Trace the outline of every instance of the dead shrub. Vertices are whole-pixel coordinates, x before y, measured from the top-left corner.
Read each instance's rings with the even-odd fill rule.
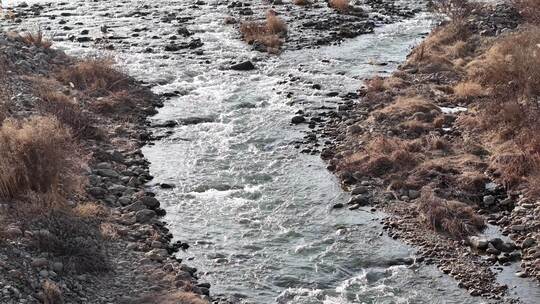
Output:
[[[97,136],[98,132],[94,126],[94,122],[92,116],[87,112],[77,103],[71,98],[60,92],[47,89],[41,89],[38,93],[42,100],[38,103],[37,107],[44,115],[53,115],[60,121],[67,126],[71,128],[73,136],[77,138],[93,138]]]
[[[80,217],[67,211],[61,210],[53,210],[34,219],[30,225],[36,230],[32,236],[32,247],[39,251],[48,253],[61,260],[66,268],[77,273],[96,272],[107,271],[110,267],[107,256],[105,252],[103,239],[100,230],[99,221],[94,218]]]
[[[106,97],[100,98],[92,103],[92,109],[98,113],[107,114],[124,113],[130,111],[135,104],[134,99],[138,98],[132,95],[129,91],[123,90],[122,91],[114,92]]]
[[[490,160],[490,166],[495,172],[506,187],[511,187],[521,183],[526,180],[526,177],[538,170],[540,162],[540,156],[536,156],[523,152],[511,152],[500,152],[493,155]]]
[[[329,3],[330,7],[334,8],[336,10],[341,13],[347,13],[350,9],[350,7],[349,0],[330,0]]]
[[[109,94],[112,92],[116,92],[129,89],[130,83],[130,78],[124,73],[119,71],[113,67],[113,61],[109,59],[93,59],[91,60],[81,61],[71,66],[61,69],[56,75],[58,79],[65,84],[71,84],[77,89],[83,91],[92,96],[104,96]]]
[[[44,297],[45,295],[45,300],[44,304],[62,304],[64,303],[63,294],[61,288],[54,282],[48,279],[43,282],[42,286]]]
[[[540,24],[540,0],[510,0],[519,12],[522,17],[528,22],[536,25]]]
[[[37,33],[29,33],[31,32],[21,34],[19,35],[19,39],[26,44],[36,46],[36,47],[48,49],[52,46],[52,42],[44,37],[43,33],[40,29]]]
[[[201,299],[201,297],[195,293],[179,291],[179,292],[164,294],[166,295],[156,294],[152,294],[145,296],[140,299],[136,300],[133,304],[148,304],[152,303],[169,304],[208,304],[208,301]],[[188,289],[186,285],[183,289]]]
[[[421,196],[418,200],[418,210],[422,221],[429,227],[435,231],[442,233],[454,239],[460,240],[480,232],[485,228],[485,224],[483,218],[475,213],[471,207],[463,203],[456,201],[450,201],[437,197],[430,188],[422,188]]]
[[[81,180],[77,178],[82,159],[69,131],[55,118],[49,117],[34,116],[24,120],[7,119],[0,128],[0,198],[12,199],[31,192],[42,193],[49,193],[57,197],[66,197],[70,194],[79,193],[81,186]]]

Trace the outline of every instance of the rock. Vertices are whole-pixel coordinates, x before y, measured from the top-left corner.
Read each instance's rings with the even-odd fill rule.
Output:
[[[491,195],[487,195],[483,197],[483,201],[486,206],[491,206],[495,204],[495,197]]]
[[[146,210],[141,210],[135,213],[136,222],[142,223],[146,223],[153,219],[156,215],[156,213],[152,210],[144,209]]]
[[[63,268],[63,263],[59,262],[54,262],[52,265],[52,269],[53,271],[58,273],[62,272],[62,271],[64,267]]]
[[[339,209],[344,207],[344,204],[342,203],[338,203],[334,204],[332,208],[335,209]]]
[[[104,197],[107,193],[108,192],[104,189],[100,187],[91,187],[87,189],[88,194],[89,194],[95,198],[104,198]]]
[[[408,191],[408,195],[407,195],[409,198],[414,200],[415,199],[419,198],[421,195],[422,194],[418,191],[413,189],[409,190]]]
[[[34,258],[36,259],[32,259],[31,264],[34,268],[35,267],[39,268],[48,266],[48,260],[44,258]]]
[[[254,70],[255,68],[255,67],[251,61],[246,61],[241,63],[233,65],[229,68],[232,70],[245,71]]]
[[[472,236],[470,237],[469,238],[469,242],[472,248],[479,250],[486,250],[488,246],[489,242],[486,239],[477,237],[478,236]]]
[[[359,195],[351,197],[347,204],[350,205],[357,205],[364,206],[369,204],[369,202],[370,202],[368,197],[362,195]]]
[[[500,253],[501,252],[492,245],[494,244],[489,243],[488,246],[487,250],[486,248],[486,253],[495,255],[499,255]]]
[[[145,257],[151,260],[160,262],[164,261],[167,257],[168,256],[168,252],[164,249],[154,249],[150,251],[146,253],[145,252]]]
[[[8,227],[5,231],[5,233],[8,238],[15,239],[20,237],[23,236],[23,233],[21,229],[17,227]]]
[[[300,115],[298,115],[294,116],[291,120],[291,123],[295,124],[299,124],[305,122],[306,120],[304,116]]]
[[[536,240],[534,238],[528,237],[523,241],[521,246],[523,250],[524,249],[529,248],[535,245],[536,244]]]
[[[367,193],[369,190],[369,188],[365,186],[356,186],[351,192],[352,195],[357,195]]]
[[[119,173],[114,170],[110,169],[97,169],[96,172],[97,175],[104,177],[115,178],[119,178]]]
[[[136,202],[125,207],[124,210],[130,212],[136,212],[147,209],[146,205],[141,201],[136,201]]]
[[[161,183],[160,186],[163,189],[170,189],[174,188],[174,185],[172,184],[165,183]]]
[[[510,227],[511,230],[517,232],[519,232],[525,230],[525,226],[523,225],[514,225]]]
[[[156,198],[148,196],[145,196],[141,198],[141,202],[150,209],[155,209],[160,207],[160,203]]]

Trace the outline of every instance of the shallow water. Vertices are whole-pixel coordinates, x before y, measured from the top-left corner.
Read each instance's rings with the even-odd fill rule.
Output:
[[[414,257],[413,249],[384,235],[379,221],[384,215],[361,209],[354,211],[330,209],[333,204],[347,201],[348,196],[318,156],[301,154],[295,146],[304,136],[305,127],[291,126],[290,119],[297,110],[310,111],[323,106],[335,108],[342,98],[325,96],[329,92],[355,92],[363,79],[378,73],[390,73],[411,49],[429,31],[433,22],[426,13],[413,19],[379,27],[375,33],[348,40],[338,46],[286,51],[278,57],[253,52],[238,39],[235,29],[221,22],[228,13],[217,3],[194,10],[180,1],[162,1],[154,11],[164,13],[175,11],[195,17],[187,26],[204,43],[202,56],[184,52],[178,54],[144,53],[145,48],[159,46],[163,39],[150,40],[152,35],[163,37],[175,32],[175,24],[164,24],[153,18],[136,18],[122,14],[133,7],[156,6],[155,1],[105,1],[95,3],[83,1],[68,5],[78,14],[66,19],[81,22],[75,29],[90,28],[92,34],[99,35],[99,26],[106,24],[119,36],[130,36],[110,52],[98,51],[83,44],[66,41],[67,35],[56,34],[57,46],[75,54],[103,53],[117,57],[120,65],[137,78],[153,84],[157,93],[179,91],[180,95],[169,100],[152,121],[156,122],[206,116],[211,122],[179,126],[169,130],[156,130],[157,135],[172,131],[169,136],[144,149],[157,183],[172,183],[176,188],[169,190],[154,189],[167,212],[165,219],[176,238],[191,245],[187,252],[180,252],[179,256],[198,268],[201,280],[212,283],[212,293],[227,295],[237,303],[482,303],[481,299],[472,297],[457,287],[456,282],[433,267],[422,264],[390,266],[405,258]],[[226,69],[232,61],[252,60],[258,68],[252,72],[237,72]],[[40,17],[21,25],[31,29],[38,23],[47,24],[48,19]],[[138,37],[130,37],[131,29],[143,26],[149,28]],[[312,89],[313,84],[321,84],[322,90]]]

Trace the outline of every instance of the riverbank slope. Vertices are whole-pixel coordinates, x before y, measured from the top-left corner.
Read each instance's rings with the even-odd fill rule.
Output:
[[[472,294],[498,299],[504,295],[508,286],[497,283],[495,274],[499,266],[506,266],[515,261],[521,261],[521,270],[515,275],[539,278],[540,259],[537,177],[538,173],[538,83],[540,30],[534,1],[518,1],[515,7],[508,4],[481,5],[464,2],[459,6],[440,8],[452,18],[438,27],[412,51],[407,60],[392,76],[384,78],[376,77],[366,82],[360,101],[350,110],[344,111],[326,127],[337,143],[328,145],[322,152],[322,157],[328,161],[330,169],[340,177],[343,187],[352,191],[353,197],[349,203],[350,210],[367,205],[378,205],[391,214],[384,224],[391,236],[415,245],[427,263],[436,263],[442,271],[451,275]],[[507,238],[482,236],[487,224],[499,226]]]
[[[38,34],[0,33],[0,167],[2,171],[0,175],[0,303],[207,303],[209,285],[197,283],[195,270],[172,256],[183,244],[170,242],[172,236],[158,218],[163,212],[153,194],[145,190],[144,184],[152,178],[140,149],[149,134],[145,129],[146,117],[155,113],[155,108],[161,105],[160,99],[138,82],[112,67],[112,62],[104,59],[76,59],[50,48],[51,43]]]

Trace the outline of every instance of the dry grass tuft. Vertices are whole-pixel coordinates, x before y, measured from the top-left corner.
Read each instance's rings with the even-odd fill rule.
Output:
[[[349,0],[330,0],[329,3],[330,7],[334,8],[336,10],[341,13],[347,13],[350,9],[350,5]]]
[[[465,82],[462,82],[458,84],[454,87],[454,92],[457,97],[465,99],[475,98],[487,95],[482,85],[476,82],[468,81]]]
[[[363,175],[370,176],[385,176],[391,173],[412,168],[417,164],[419,160],[416,154],[418,147],[415,143],[394,138],[378,136],[368,141],[365,149],[349,156],[344,159],[339,168],[340,171],[357,172]]]
[[[392,120],[401,121],[405,118],[411,117],[413,114],[418,113],[430,114],[432,111],[436,112],[440,112],[440,109],[436,105],[431,102],[425,100],[424,98],[416,96],[417,97],[401,97],[397,98],[395,102],[384,108],[375,112],[374,115],[378,121],[384,119]]]
[[[97,203],[83,203],[85,204],[80,204],[73,208],[73,213],[77,216],[87,218],[104,219],[108,217],[109,215],[109,210],[103,206]]]
[[[42,100],[37,105],[38,110],[46,115],[53,115],[60,121],[67,126],[71,128],[73,136],[77,138],[81,137],[88,138],[93,138],[97,135],[97,131],[94,126],[93,118],[88,112],[84,111],[80,105],[73,99],[58,91],[56,91],[46,88],[48,89],[40,89],[38,93]]]
[[[284,42],[279,38],[287,33],[287,27],[284,21],[276,15],[273,11],[268,10],[265,23],[255,22],[241,22],[240,31],[242,34],[244,40],[249,44],[259,43],[267,47],[269,52],[277,52]]]
[[[29,45],[32,45],[41,48],[49,49],[52,45],[52,42],[44,37],[43,33],[41,30],[36,33],[30,33],[30,32],[22,34],[19,35],[19,39],[25,43]]]
[[[0,128],[0,198],[7,199],[13,199],[30,192],[43,193],[48,193],[58,197],[65,197],[69,193],[76,193],[80,191],[80,180],[76,177],[81,164],[81,158],[69,132],[56,118],[35,116],[22,121],[7,119]]]
[[[130,80],[128,76],[113,67],[113,61],[108,59],[95,59],[91,60],[83,61],[61,70],[57,73],[57,77],[62,83],[72,85],[79,90],[84,91],[91,96],[104,96],[114,92],[116,92],[129,89],[130,84]]]
[[[485,228],[485,224],[483,218],[475,213],[473,209],[466,204],[456,201],[451,201],[445,200],[436,196],[430,188],[423,188],[421,196],[418,200],[418,209],[422,221],[432,229],[436,231],[447,235],[452,238],[460,240],[480,232]]]
[[[60,287],[54,282],[48,279],[43,282],[42,287],[45,298],[45,304],[63,304],[64,302],[63,295]]]
[[[495,94],[502,99],[528,100],[536,98],[540,95],[540,55],[537,54],[540,52],[540,28],[536,27],[530,27],[500,39],[489,49],[484,57],[472,62],[467,66],[469,77],[484,85],[493,89]]]
[[[287,26],[283,20],[276,15],[276,13],[271,10],[269,10],[266,15],[266,24],[268,32],[272,34],[278,34],[286,33],[287,31]]]

